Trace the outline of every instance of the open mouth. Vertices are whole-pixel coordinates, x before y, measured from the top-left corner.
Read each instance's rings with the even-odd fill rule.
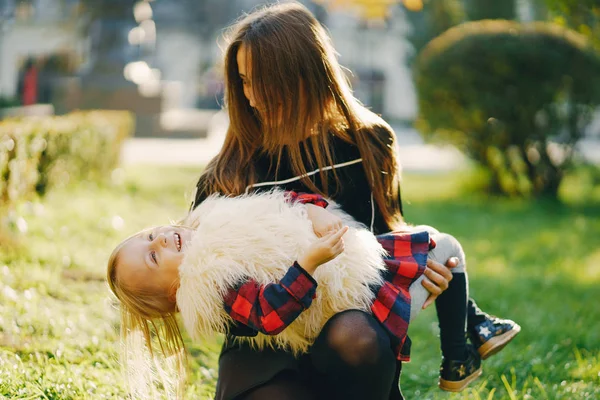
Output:
[[[180,235],[178,233],[174,233],[175,243],[175,244],[177,248],[178,252],[181,252],[182,242]]]

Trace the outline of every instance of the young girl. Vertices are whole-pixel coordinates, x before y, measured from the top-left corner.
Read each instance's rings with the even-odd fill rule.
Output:
[[[116,248],[109,261],[108,278],[112,290],[122,302],[123,321],[139,318],[137,326],[128,326],[134,330],[145,330],[143,319],[172,319],[176,310],[181,312],[184,325],[194,339],[200,339],[218,332],[226,332],[232,324],[239,323],[261,334],[241,339],[261,350],[268,346],[287,349],[298,357],[308,353],[328,320],[336,314],[349,310],[370,311],[387,333],[389,346],[393,348],[398,359],[407,359],[400,351],[405,342],[409,320],[415,317],[429,295],[420,283],[428,255],[435,260],[443,260],[456,253],[460,254],[459,269],[464,270],[464,256],[458,242],[450,236],[435,232],[430,235],[420,227],[412,228],[412,233],[392,233],[375,237],[358,223],[333,205],[328,212],[318,208],[328,205],[320,196],[278,192],[230,198],[213,196],[204,202],[178,226],[163,226],[144,231],[127,239]],[[175,354],[183,354],[180,335],[175,331],[175,337],[167,338],[166,348],[173,349]],[[313,226],[325,223],[334,229],[319,239],[313,231]],[[305,373],[309,375],[319,369],[307,355]],[[482,372],[477,364],[468,374],[476,377]],[[147,345],[151,348],[150,337],[146,335]],[[131,332],[123,331],[126,341]],[[341,228],[343,222],[350,226]]]

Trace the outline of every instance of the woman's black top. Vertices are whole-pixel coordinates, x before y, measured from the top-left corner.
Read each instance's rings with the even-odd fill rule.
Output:
[[[358,221],[362,223],[375,234],[384,233],[390,230],[375,202],[367,179],[358,147],[348,143],[337,137],[332,135],[331,139],[334,150],[332,168],[326,167],[328,179],[328,196],[340,205],[342,209]],[[247,192],[258,192],[276,188],[301,192],[308,192],[312,191],[293,172],[291,166],[287,162],[287,155],[284,149],[278,171],[276,167],[277,158],[264,154],[257,157],[254,162],[257,175],[257,183],[247,188]],[[314,171],[306,170],[316,187],[323,188],[319,172],[316,168]],[[198,189],[192,208],[201,203],[207,196]],[[334,177],[333,168],[337,174],[339,181],[337,185]],[[400,193],[398,193],[397,201],[401,204]]]

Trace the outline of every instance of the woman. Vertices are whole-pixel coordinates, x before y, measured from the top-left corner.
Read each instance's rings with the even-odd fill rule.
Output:
[[[296,3],[284,3],[255,11],[233,26],[225,56],[225,99],[230,119],[230,125],[221,151],[209,164],[199,179],[193,209],[212,193],[232,195],[278,188],[291,191],[320,193],[338,202],[343,209],[376,233],[410,228],[403,222],[399,187],[400,173],[394,133],[388,124],[360,104],[353,96],[325,30],[307,9]],[[247,346],[234,344],[231,336],[227,338],[221,354],[216,398],[225,400],[337,398],[346,399],[402,399],[398,386],[401,364],[394,358],[382,327],[369,315],[356,311],[335,315],[325,327],[312,350],[312,366],[308,374],[305,361],[283,351],[256,351]],[[443,356],[440,385],[445,390],[462,390],[479,371],[480,357],[474,347],[466,345],[467,285],[464,273],[451,274],[448,269],[438,263],[428,263],[423,284],[431,293],[429,304],[452,283],[436,304],[440,321]],[[510,321],[495,320],[480,312],[479,316],[490,334],[479,339],[479,349],[488,344],[485,355],[500,348],[518,332],[518,326]],[[241,326],[231,330],[232,335],[254,335],[254,331]]]

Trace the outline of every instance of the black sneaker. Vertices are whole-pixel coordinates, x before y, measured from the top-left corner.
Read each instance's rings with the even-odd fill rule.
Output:
[[[438,386],[443,390],[453,392],[459,392],[465,389],[469,384],[475,380],[482,374],[481,359],[478,353],[472,345],[467,345],[467,356],[466,360],[451,360],[443,359],[440,369],[440,376]]]
[[[469,332],[471,343],[474,345],[482,359],[486,359],[500,351],[520,332],[521,328],[518,324],[511,320],[505,319],[500,319],[495,317],[491,317],[477,326]]]

